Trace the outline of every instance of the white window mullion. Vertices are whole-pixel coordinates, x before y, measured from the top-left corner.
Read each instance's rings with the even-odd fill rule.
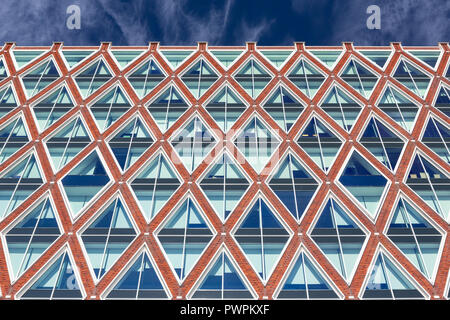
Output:
[[[317,126],[317,122],[315,117],[313,117],[314,124],[314,128],[316,135],[318,141],[320,154],[323,170],[326,171],[326,167],[325,160],[322,149],[322,145],[318,130]]]
[[[437,131],[442,142],[446,149],[447,153],[447,159],[450,155],[450,152],[444,139],[433,117],[430,117],[436,130]]]
[[[389,89],[393,100],[397,108],[399,113],[402,120],[403,126],[405,129],[409,130],[405,120],[403,116],[403,114],[401,110],[397,100],[394,95],[391,87],[389,85],[388,87]]]
[[[27,160],[26,164],[19,179],[11,196],[8,202],[8,205],[3,213],[3,218],[7,212],[8,214],[8,211],[11,205],[13,199],[22,180],[24,175],[25,175],[27,168],[32,157],[32,155],[30,155]]]
[[[224,167],[224,173],[223,190],[223,210],[222,214],[223,220],[224,222],[226,218],[226,185],[227,173],[227,169],[228,163],[226,163],[226,158],[224,153],[223,157]]]
[[[348,273],[346,269],[345,260],[344,261],[343,250],[340,235],[339,230],[336,219],[335,215],[334,204],[332,199],[330,199],[331,205],[331,213],[332,221],[336,231],[339,248],[340,252],[339,253],[339,259],[342,266],[343,274],[345,279],[347,280],[348,278]]]
[[[140,287],[142,275],[144,267],[145,255],[145,250],[142,254],[141,265],[139,271],[138,281],[137,286],[135,298],[137,300],[139,296]]]
[[[52,108],[49,113],[46,120],[45,125],[43,129],[47,127],[49,123],[50,117],[51,117],[53,113],[60,96],[64,88],[64,86],[62,86],[56,98],[54,104],[53,102]]]
[[[306,85],[307,89],[307,93],[308,97],[311,97],[310,87],[309,86],[309,82],[306,72],[305,68],[304,61],[305,60],[301,59],[302,69],[305,80]]]
[[[109,107],[108,110],[106,117],[105,122],[103,126],[103,130],[105,130],[107,127],[108,120],[110,116],[112,108],[112,106],[116,101],[117,97],[117,93],[118,87],[117,85],[114,91],[113,97]]]
[[[306,292],[307,300],[309,300],[309,286],[308,281],[305,270],[306,267],[305,262],[304,255],[306,255],[302,252],[299,254],[301,255],[302,263],[302,273],[304,280]]]
[[[335,96],[336,94],[336,99],[338,103],[340,108],[343,121],[345,129],[348,131],[347,127],[347,123],[344,112],[340,99],[340,97],[337,90],[336,86],[334,86]]]
[[[225,287],[224,289],[225,282],[225,278],[224,280],[225,274],[225,254],[226,253],[222,252],[222,258],[221,256],[222,264],[222,272],[221,294],[221,300],[224,300],[224,293]]]
[[[384,256],[380,251],[382,265],[381,264],[382,270],[382,271],[387,282],[387,284],[391,293],[393,300],[396,300],[393,290],[390,280],[389,276],[385,262]]]
[[[259,204],[259,209],[258,207],[259,213],[259,223],[261,242],[261,256],[262,268],[263,280],[266,281],[266,269],[265,262],[264,243],[263,227],[262,218],[262,209],[261,198],[258,198]]]
[[[284,96],[283,91],[281,85],[280,87],[280,94],[282,106],[283,113],[284,127],[285,131],[288,132],[287,123],[286,114],[286,110],[284,102]]]
[[[432,276],[431,275],[428,271],[427,267],[424,260],[422,251],[418,241],[417,236],[410,220],[409,215],[407,212],[405,215],[406,219],[406,222],[409,226],[411,229],[415,243],[419,252],[419,257],[420,265],[422,265],[424,269],[427,276],[428,277]],[[406,207],[403,198],[401,198],[403,208],[406,212]]]
[[[383,149],[384,154],[386,158],[386,161],[391,171],[395,170],[394,169],[392,165],[388,156],[387,149],[386,151],[385,145],[380,133],[377,123],[375,118],[373,118],[373,119],[377,133]]]
[[[441,215],[442,216],[445,218],[444,214],[445,214],[441,207],[440,202],[433,185],[431,182],[429,175],[423,163],[422,159],[420,155],[417,155],[421,164],[422,168],[427,179],[429,185],[432,190],[434,196],[436,201],[436,205],[437,205]]]
[[[168,128],[169,127],[168,122],[169,109],[171,104],[173,92],[173,87],[171,84],[169,91],[169,98],[167,104],[165,119],[164,125],[165,130],[164,130],[165,132]]]
[[[132,135],[130,141],[128,145],[127,155],[125,161],[123,171],[124,171],[128,168],[128,164],[129,158],[131,151],[131,147],[133,143],[135,137],[139,128],[139,126],[137,126],[137,123],[138,117],[136,117],[134,123],[132,131],[131,130]]]
[[[146,73],[144,82],[143,87],[141,90],[141,96],[143,97],[145,94],[145,90],[147,83],[147,79],[148,81],[149,74],[151,67],[152,60],[150,58],[148,65],[147,71]]]
[[[107,247],[108,247],[109,241],[110,236],[112,227],[115,219],[118,202],[119,198],[117,197],[114,204],[113,213],[111,219],[110,226],[109,226],[107,235],[103,251],[102,256],[101,264],[97,275],[97,279],[100,279],[100,275],[104,267]]]
[[[57,167],[56,166],[56,170],[59,170],[63,161],[64,158],[67,151],[67,149],[69,145],[74,134],[74,132],[77,126],[79,118],[78,118],[74,121],[74,125],[72,128],[71,133],[68,140],[67,141],[64,149]]]
[[[59,280],[61,279],[62,273],[62,266],[63,268],[65,258],[67,254],[67,252],[66,251],[63,255],[60,265],[58,269],[58,275],[56,280],[53,286],[51,294],[49,299],[52,300],[53,300],[54,293],[58,284]]]
[[[7,140],[6,138],[5,142],[0,151],[0,155],[2,155],[5,148],[9,142],[10,138],[11,138],[18,123],[21,118],[19,118],[21,117],[17,118],[14,124],[12,129],[8,135]]]
[[[158,159],[157,172],[154,183],[153,188],[151,204],[150,211],[150,215],[149,220],[153,218],[155,211],[154,213],[155,205],[155,196],[157,183],[161,172],[161,160],[162,154],[160,154]]]
[[[49,198],[47,198],[44,203],[40,212],[37,220],[35,224],[31,235],[26,248],[22,257],[20,265],[18,270],[17,277],[22,273],[23,265],[26,257],[29,251],[31,244],[33,241],[35,234],[37,228],[39,224],[43,214],[45,210],[48,199]]]
[[[50,59],[49,59],[44,69],[35,85],[34,89],[33,87],[32,95],[30,96],[34,96],[35,92],[41,81],[43,76],[46,72],[49,65],[52,60]]]
[[[185,222],[184,235],[183,239],[182,258],[181,271],[180,280],[183,280],[185,276],[185,271],[186,255],[186,251],[187,231],[189,222],[190,210],[190,203],[191,201],[188,197],[187,204],[187,210]]]
[[[99,68],[102,60],[99,60],[97,64],[96,68],[89,85],[87,93],[89,96],[91,88],[98,71]]]
[[[299,220],[300,216],[299,212],[298,211],[298,207],[296,190],[295,181],[293,176],[292,163],[292,157],[290,153],[289,152],[287,161],[288,159],[289,174],[291,181],[293,189],[293,195],[295,206],[295,208],[297,220]]]

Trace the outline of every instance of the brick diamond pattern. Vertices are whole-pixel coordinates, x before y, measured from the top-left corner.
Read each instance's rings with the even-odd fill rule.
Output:
[[[216,47],[200,41],[197,46],[171,47],[152,42],[147,46],[117,47],[109,43],[88,47],[66,47],[57,41],[52,46],[26,47],[6,42],[0,54],[0,299],[118,299],[158,298],[179,299],[202,298],[309,299],[450,299],[450,242],[448,237],[450,213],[450,116],[450,45],[444,42],[434,47],[408,47],[396,42],[384,47],[359,47],[349,43],[331,47],[312,47],[298,41],[291,46],[263,47],[249,41],[245,46]],[[278,140],[257,169],[235,144],[252,119],[256,119]],[[280,240],[271,226],[265,226],[264,233],[248,235],[245,251],[235,238],[257,199],[264,199],[264,204],[290,237],[283,238],[283,250],[272,252]],[[136,132],[122,130],[136,118],[151,138],[134,152]],[[272,139],[254,134],[245,145],[259,156],[261,144]],[[103,213],[114,208],[118,198],[122,214],[113,215],[91,230]],[[365,230],[365,243],[356,247],[343,241],[355,237],[354,230]],[[224,88],[239,100],[240,108],[237,113],[231,100],[216,100]],[[226,153],[235,172],[213,171]],[[119,134],[124,142],[120,153],[126,161],[121,161],[111,143]],[[351,266],[345,274],[337,267],[339,256],[345,256]],[[278,175],[286,158],[295,160],[301,170],[290,164],[284,176]],[[203,147],[202,156],[191,165],[184,159]],[[20,236],[30,243],[26,252],[13,244]],[[161,243],[161,233],[167,243],[180,243],[182,254]],[[262,253],[253,248],[252,237],[267,244]],[[325,131],[342,140],[337,148],[333,146]],[[172,143],[181,139],[186,152],[180,154]],[[187,124],[199,120],[194,133],[185,132]],[[295,205],[279,195],[294,192]],[[306,130],[311,122],[319,122],[324,129]],[[208,231],[208,240],[196,245],[204,229]],[[132,238],[121,233],[123,228],[134,230]],[[243,77],[236,76],[250,64],[259,68],[249,68]],[[329,211],[329,220],[322,222],[321,213]],[[57,236],[47,236],[50,229],[60,230]],[[82,239],[88,229],[92,244]],[[239,191],[226,205],[225,193],[233,195]],[[328,99],[330,92],[338,94],[343,98]],[[319,141],[305,147],[303,140]],[[391,225],[403,237],[396,239]],[[254,231],[263,222],[256,219]],[[274,92],[281,94],[275,105]],[[266,272],[258,274],[259,263]],[[226,287],[218,282],[228,278]],[[98,266],[104,266],[99,277]],[[188,214],[195,207],[196,215]],[[280,179],[276,189],[272,184]]]

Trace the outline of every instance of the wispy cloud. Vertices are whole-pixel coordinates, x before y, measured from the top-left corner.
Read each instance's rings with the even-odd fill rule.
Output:
[[[211,44],[241,45],[248,41],[258,41],[265,44],[287,44],[293,41],[306,41],[311,44],[338,44],[343,41],[353,41],[357,44],[386,44],[392,41],[401,41],[407,44],[435,44],[440,41],[447,41],[450,37],[450,2],[439,0],[386,0],[382,1],[370,0],[349,1],[341,0],[277,0],[242,1],[234,0],[215,1],[199,0],[130,0],[126,1],[108,0],[3,0],[0,9],[0,42],[13,41],[25,45],[41,45],[59,41],[74,45],[88,45],[97,44],[101,41],[111,41],[115,44],[130,45],[144,45],[150,41],[159,41],[165,44],[194,44],[198,41],[207,41]],[[381,8],[381,30],[367,30],[366,25],[366,7],[377,2]],[[67,30],[66,25],[66,7],[74,3],[81,7],[81,30]]]
[[[157,0],[155,15],[163,31],[161,40],[166,43],[186,43],[191,44],[200,41],[207,41],[212,44],[217,44],[224,41],[228,30],[229,17],[234,5],[234,0],[226,0],[223,5],[217,7],[213,5],[200,14],[188,9],[186,0]]]
[[[264,19],[255,25],[249,25],[244,19],[241,23],[241,28],[235,30],[235,35],[238,40],[237,42],[241,44],[247,41],[258,41],[265,33],[269,31],[270,27],[275,21],[275,19],[268,21]]]

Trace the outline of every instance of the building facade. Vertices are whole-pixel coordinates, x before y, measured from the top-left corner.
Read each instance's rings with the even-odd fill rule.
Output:
[[[0,51],[0,287],[2,299],[449,299],[450,242],[448,238],[450,213],[450,45],[444,42],[434,47],[408,47],[398,43],[380,47],[362,47],[347,43],[331,47],[314,47],[299,43],[283,47],[266,47],[251,43],[236,47],[209,46],[201,42],[196,46],[174,47],[152,43],[144,47],[118,47],[106,42],[97,47],[72,47],[58,43],[43,47],[24,47],[7,42]]]

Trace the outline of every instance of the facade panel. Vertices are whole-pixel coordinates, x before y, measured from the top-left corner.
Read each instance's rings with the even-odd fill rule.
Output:
[[[311,47],[301,43],[283,47],[264,47],[251,42],[241,47],[208,46],[207,42],[185,47],[163,46],[151,42],[148,47],[117,47],[105,42],[98,47],[72,47],[57,43],[47,47],[23,47],[7,42],[0,52],[0,286],[2,299],[448,299],[450,256],[449,228],[450,210],[450,46],[444,42],[435,47],[407,47],[397,43],[382,47],[359,47],[349,43],[332,47]]]

